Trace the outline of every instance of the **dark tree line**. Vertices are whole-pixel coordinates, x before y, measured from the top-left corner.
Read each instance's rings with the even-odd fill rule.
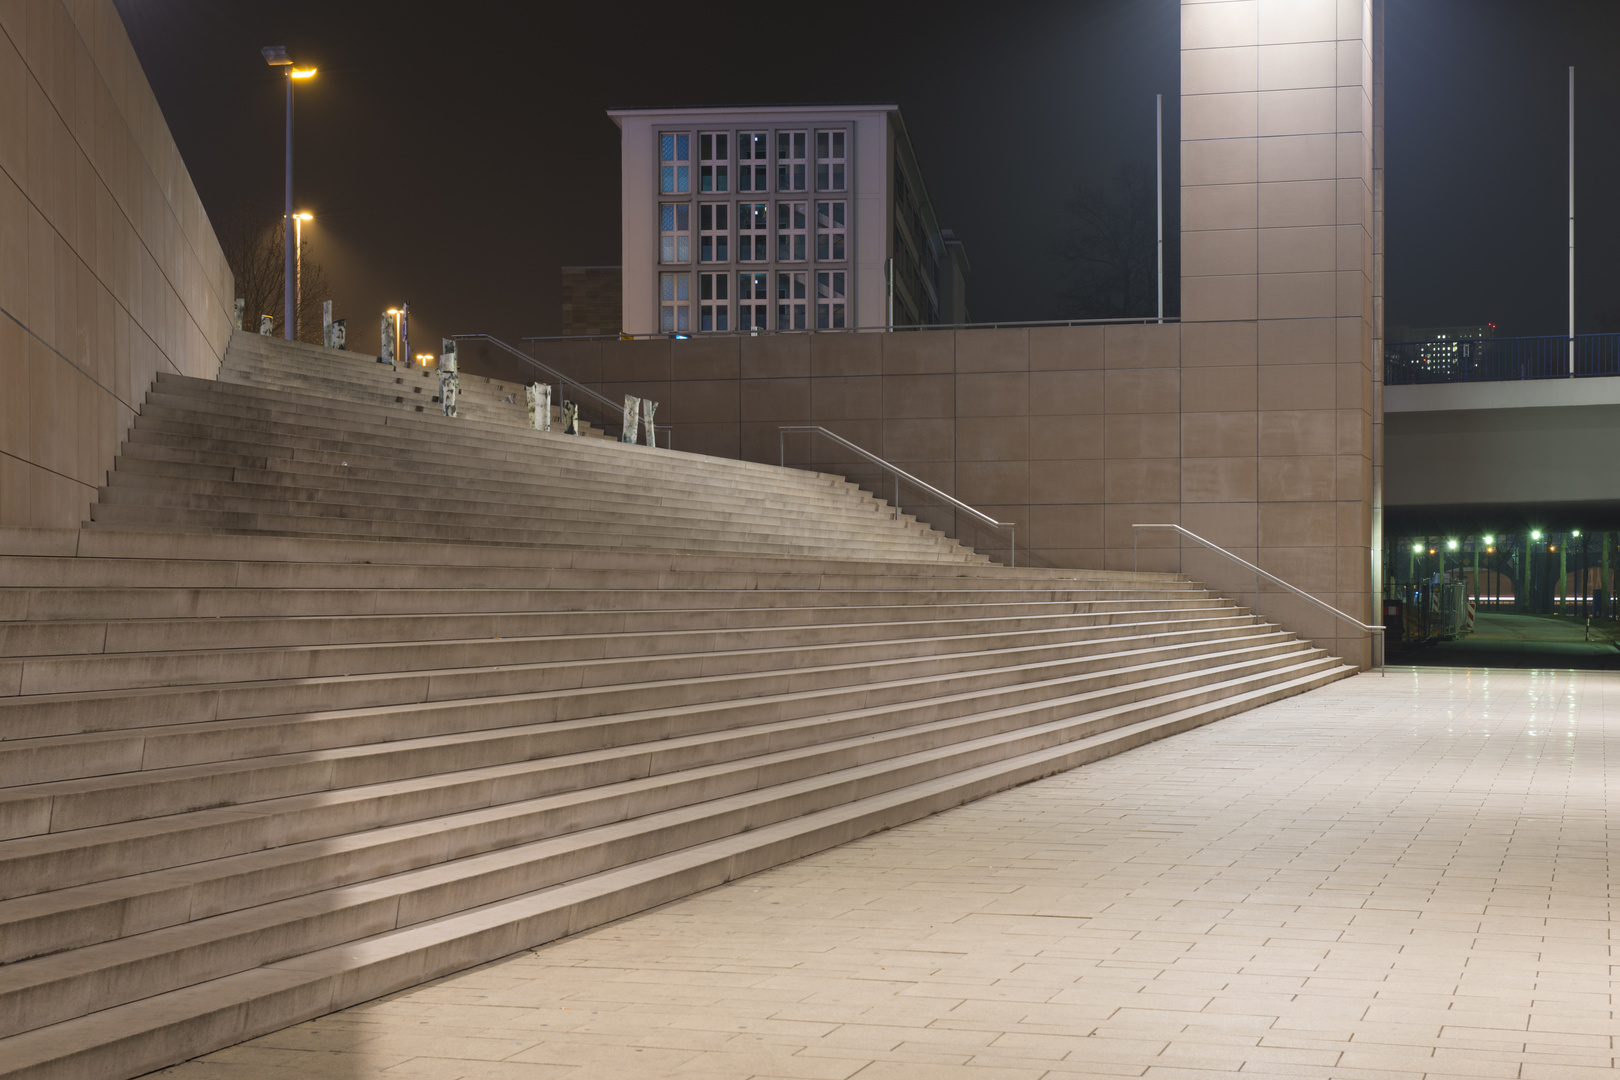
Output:
[[[216,233],[235,279],[236,297],[245,300],[244,330],[257,331],[261,314],[273,315],[275,322],[273,336],[282,337],[284,286],[284,233],[280,208],[242,202],[216,222]],[[322,304],[331,297],[330,284],[323,267],[311,259],[309,239],[302,242],[301,297],[298,340],[313,344],[323,344]]]
[[[1153,317],[1157,312],[1156,184],[1153,170],[1137,164],[1122,165],[1107,184],[1080,182],[1066,205],[1066,227],[1055,244],[1054,253],[1060,265],[1064,286],[1056,293],[1068,317],[1086,319]],[[1165,249],[1165,313],[1170,316],[1179,312],[1179,269],[1175,256],[1179,246],[1167,234]]]

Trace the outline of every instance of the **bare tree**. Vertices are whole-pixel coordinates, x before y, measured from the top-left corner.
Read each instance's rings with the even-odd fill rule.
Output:
[[[1157,313],[1157,263],[1155,185],[1151,169],[1128,163],[1118,169],[1110,185],[1079,183],[1066,206],[1070,222],[1053,250],[1063,269],[1065,287],[1056,293],[1071,318],[1113,318],[1151,317]],[[1175,277],[1171,245],[1166,247],[1166,311],[1172,310]]]
[[[216,222],[216,233],[236,281],[236,295],[245,301],[244,328],[256,332],[261,314],[274,316],[274,336],[282,336],[284,287],[284,234],[280,210],[243,202]],[[298,339],[311,344],[323,344],[322,304],[331,297],[329,281],[322,266],[312,260],[307,239],[301,244],[301,296]]]

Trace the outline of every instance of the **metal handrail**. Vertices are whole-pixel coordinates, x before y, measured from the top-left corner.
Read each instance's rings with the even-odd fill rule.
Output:
[[[1137,568],[1137,540],[1139,530],[1165,530],[1172,531],[1238,564],[1255,575],[1255,611],[1258,616],[1260,589],[1259,583],[1262,578],[1313,604],[1324,611],[1378,638],[1377,667],[1382,675],[1387,675],[1385,660],[1385,628],[1380,625],[1369,625],[1319,599],[1181,526],[1173,524],[1137,524],[1133,527],[1133,573]]]
[[[587,335],[526,336],[520,340],[527,342],[564,341],[669,339],[674,340],[761,336],[784,334],[826,334],[881,333],[900,331],[984,329],[1008,329],[1108,325],[1136,325],[1180,323],[1179,316],[1151,316],[1099,319],[1013,320],[990,322],[853,326],[839,329],[811,328],[784,331],[770,328],[754,328],[725,331],[646,332],[633,334],[621,332]]]
[[[607,418],[622,417],[623,402],[615,402],[581,383],[507,343],[487,334],[453,334],[452,339],[457,341],[470,340],[479,340],[487,342],[522,360],[557,380],[560,389],[565,383],[576,395],[592,400],[607,411]],[[672,425],[666,423],[659,425],[673,443]]]
[[[809,433],[822,435],[894,475],[894,518],[898,519],[900,509],[899,486],[902,480],[941,500],[957,510],[967,514],[984,524],[995,528],[1011,530],[1009,541],[1009,566],[1016,566],[1016,524],[1012,522],[1001,522],[943,492],[833,432],[818,425],[779,425],[779,442],[780,464],[786,468],[785,438],[788,433]]]

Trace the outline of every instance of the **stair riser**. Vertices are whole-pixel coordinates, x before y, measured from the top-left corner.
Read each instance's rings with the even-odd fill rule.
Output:
[[[444,914],[465,910],[467,904],[428,901],[411,913],[392,897],[365,897],[366,886],[357,891],[365,900],[340,913],[312,912],[302,920],[285,924],[288,931],[280,937],[250,928],[234,936],[191,949],[180,956],[127,965],[118,993],[87,986],[83,978],[32,986],[28,992],[0,995],[1,1017],[22,1029],[83,1013],[83,995],[103,991],[90,1008],[104,1008],[135,997],[276,961],[276,952],[295,956],[323,946],[323,937],[335,944],[356,941],[368,922],[382,923],[392,916],[398,926],[433,918],[435,909]],[[1004,783],[1008,773],[1018,776],[1037,764],[1057,772],[1053,765],[1073,758],[1092,759],[1105,753],[1104,746],[1070,746],[1087,736],[1066,737],[1048,729],[989,747],[967,748],[933,775],[947,775],[969,771],[1001,775],[994,778]],[[663,850],[687,848],[714,838],[688,824],[660,842],[649,836],[640,845],[632,841],[617,863],[657,859]],[[521,868],[498,873],[480,883],[490,892],[521,896],[528,876]],[[610,851],[600,851],[551,872],[564,881],[588,872],[595,861],[614,865]],[[886,791],[904,791],[901,785],[869,780],[850,793],[856,798],[870,798]],[[1105,751],[1116,752],[1163,735],[1144,730],[1135,738],[1125,737]],[[964,783],[950,792],[960,802],[973,785]],[[533,877],[543,880],[550,868],[541,862]],[[715,836],[735,836],[741,829],[736,830],[716,832]],[[925,768],[911,783],[930,778]],[[1195,726],[1191,720],[1171,728]],[[314,907],[307,899],[300,905]]]
[[[469,703],[438,709],[416,709],[384,715],[320,716],[311,719],[264,722],[249,720],[177,725],[120,735],[73,735],[54,741],[14,739],[0,744],[0,784],[18,785],[278,754],[285,754],[485,729],[529,721],[529,717],[514,715],[522,706],[480,709],[471,704],[478,699],[460,699]],[[1083,645],[1076,639],[1071,655],[1115,654],[1126,648],[1209,648],[1235,639],[1230,627],[1185,628],[1181,623],[1131,629],[1148,632],[1125,641],[1112,637]]]
[[[509,851],[467,859],[461,875],[448,882],[442,870],[418,871],[391,882],[374,881],[345,888],[341,907],[322,897],[301,896],[277,903],[287,909],[269,930],[260,925],[261,911],[216,917],[219,935],[197,942],[198,932],[214,928],[192,924],[166,936],[191,944],[175,953],[159,933],[140,950],[147,956],[87,973],[71,972],[75,964],[46,962],[0,970],[0,1037],[178,987],[533,891],[590,874],[1000,760],[1047,749],[1152,717],[1151,709],[1071,722],[1057,718],[1054,709],[953,724],[942,730],[905,731],[874,742],[825,747],[779,766],[756,769],[758,786],[775,788],[802,778],[882,763],[882,769],[850,781],[838,795],[785,794],[713,817],[686,815],[662,829],[640,821],[613,831],[619,834],[601,845],[577,835],[539,843],[534,850]],[[917,762],[908,758],[945,747],[952,751]],[[42,967],[65,969],[56,979],[41,979]],[[413,875],[426,887],[412,891]]]
[[[49,784],[0,792],[0,837],[8,838],[72,830],[321,791],[355,787],[531,760],[569,750],[555,746],[542,718],[534,718],[542,727],[467,736],[452,744],[361,746],[342,753],[307,757],[297,755],[196,768],[171,776],[151,773],[132,778],[112,777],[106,785],[57,791]],[[1098,669],[1096,663],[1068,662],[1042,665],[1041,682],[1078,679],[1091,689],[1129,685],[1142,677],[1143,666]],[[937,673],[925,673],[942,692],[969,693],[1027,681],[1019,670],[994,669],[965,678],[946,665]],[[1217,666],[1229,654],[1188,648],[1150,668],[1165,677]],[[601,769],[630,768],[630,775],[613,775],[611,783],[642,774],[641,758],[626,758],[615,750],[604,763],[590,761],[578,766],[574,787],[608,781]],[[1275,658],[1298,649],[1298,643],[1284,642],[1248,651]],[[657,744],[647,751],[649,761],[658,756],[676,757],[683,752]],[[865,695],[867,706],[901,703],[874,692]],[[781,688],[785,693],[816,688],[814,683]],[[1064,685],[1063,692],[1079,692],[1074,686]]]
[[[594,649],[597,656],[775,647],[920,636],[934,637],[1070,630],[1175,610],[1171,607],[1076,612],[1068,615],[919,619],[841,618],[839,613],[819,609],[831,625],[774,616],[774,609],[746,609],[740,618],[724,611],[607,613],[509,612],[432,615],[246,616],[253,609],[243,602],[233,612],[173,619],[139,619],[46,621],[41,618],[0,625],[0,656],[11,657],[398,644],[484,639],[528,639],[551,660],[585,655],[580,649]]]
[[[501,689],[501,693],[603,686],[679,678],[698,673],[708,676],[749,673],[762,666],[770,672],[846,663],[851,652],[878,649],[865,641],[847,645],[781,647],[765,654],[753,650],[705,653],[694,669],[695,652],[592,657],[589,653],[607,654],[611,641],[605,638],[528,640],[490,639],[155,653],[57,654],[0,662],[0,675],[15,674],[14,694],[33,695],[208,684],[368,676],[418,672],[444,672],[440,678],[468,685],[459,670],[502,668],[502,673],[479,671],[471,684],[486,684],[492,674],[500,685],[510,686],[509,677],[521,669],[532,678],[520,689]],[[1100,626],[1131,621],[1142,614],[1133,612],[1097,619]],[[920,642],[907,646],[918,657],[926,656],[934,642]],[[1223,617],[1237,614],[1231,609],[1210,609]],[[881,652],[871,652],[874,661],[886,659]]]

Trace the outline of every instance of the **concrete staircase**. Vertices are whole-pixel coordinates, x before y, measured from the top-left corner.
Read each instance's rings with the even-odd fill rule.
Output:
[[[562,936],[824,848],[1330,682],[1353,670],[1193,584],[1168,575],[998,568],[833,477],[432,415],[351,356],[270,345],[261,364],[243,356],[236,339],[223,382],[159,378],[85,529],[0,532],[0,754],[0,1077],[123,1078]]]

